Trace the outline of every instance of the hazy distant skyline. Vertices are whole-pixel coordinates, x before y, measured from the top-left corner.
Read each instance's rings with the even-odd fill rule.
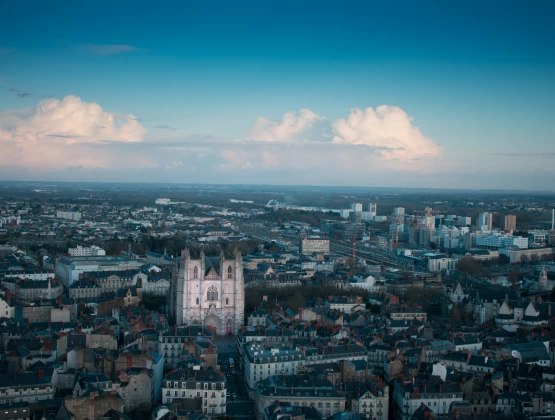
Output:
[[[326,185],[554,190],[555,172],[555,4],[549,1],[404,2],[200,2],[192,6],[183,2],[70,2],[4,1],[0,5],[0,180],[121,181]]]

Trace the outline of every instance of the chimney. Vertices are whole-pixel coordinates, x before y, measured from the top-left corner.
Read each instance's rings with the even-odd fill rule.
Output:
[[[38,378],[42,379],[43,377],[44,379],[44,369],[43,371],[42,369],[38,371]]]
[[[419,399],[419,389],[415,387],[413,390],[413,398],[415,399]]]
[[[127,368],[131,368],[132,366],[132,355],[130,354],[125,355],[127,356]]]

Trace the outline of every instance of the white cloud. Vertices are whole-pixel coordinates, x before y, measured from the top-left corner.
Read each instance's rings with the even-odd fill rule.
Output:
[[[430,156],[436,156],[440,154],[440,147],[430,139],[424,136],[417,127],[412,125],[412,118],[408,116],[406,112],[399,107],[382,105],[374,109],[370,107],[365,109],[353,108],[346,119],[339,119],[332,124],[332,128],[335,135],[332,141],[336,143],[355,145],[365,145],[379,150],[384,157],[389,159],[410,160]]]
[[[327,119],[319,115],[308,109],[301,109],[298,113],[292,112],[288,112],[284,114],[281,120],[276,121],[263,117],[257,117],[256,121],[250,132],[250,138],[254,140],[271,142],[276,141],[312,141],[320,139],[325,135],[325,127],[329,125]]]
[[[279,142],[290,143],[294,142],[340,144],[351,146],[365,146],[371,148],[374,152],[375,157],[380,157],[385,160],[411,161],[422,158],[440,155],[440,147],[434,142],[422,134],[419,129],[412,124],[412,118],[408,116],[406,112],[399,107],[382,105],[375,109],[370,107],[363,110],[356,108],[351,109],[347,117],[332,122],[328,119],[308,109],[302,109],[296,113],[292,112],[286,112],[278,122],[262,117],[258,117],[250,132],[250,139],[263,142]],[[261,161],[269,161],[267,157]]]
[[[86,167],[105,166],[119,160],[92,146],[107,142],[121,142],[128,143],[141,141],[146,131],[132,115],[122,117],[103,110],[97,103],[88,103],[75,96],[67,96],[62,99],[47,99],[42,101],[35,107],[0,113],[0,144],[4,152],[0,155],[0,164],[11,165],[16,164],[30,166],[47,164],[58,167],[82,165]]]

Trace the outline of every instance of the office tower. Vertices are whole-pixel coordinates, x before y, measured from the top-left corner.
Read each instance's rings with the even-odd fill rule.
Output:
[[[377,214],[377,203],[369,203],[368,207],[368,211],[372,216],[376,216]]]
[[[487,231],[491,231],[493,226],[492,225],[492,213],[490,212],[483,212],[485,213],[480,213],[478,214],[477,225],[477,229],[480,230]]]
[[[362,212],[362,203],[355,203],[351,204],[351,211],[356,212]]]

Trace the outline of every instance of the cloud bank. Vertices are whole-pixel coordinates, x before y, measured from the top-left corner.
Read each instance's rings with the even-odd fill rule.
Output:
[[[381,182],[392,172],[432,173],[439,170],[438,164],[431,159],[441,152],[439,146],[420,132],[411,119],[401,108],[384,106],[376,108],[352,109],[342,119],[332,120],[309,109],[286,113],[276,120],[258,117],[244,139],[216,138],[209,135],[181,134],[170,125],[156,125],[150,134],[135,115],[109,112],[96,103],[86,102],[75,96],[67,96],[62,99],[45,99],[34,107],[0,113],[0,146],[4,152],[0,156],[0,179],[16,179],[20,177],[46,179],[96,180],[163,181],[168,180],[199,181],[207,174],[224,182],[253,182],[334,184],[341,182],[352,184],[351,179],[365,180],[370,184]]]
[[[62,99],[47,99],[42,101],[35,107],[0,113],[0,144],[4,151],[0,156],[0,164],[33,166],[45,164],[52,166],[79,165],[108,167],[112,157],[102,154],[99,149],[92,146],[105,142],[121,142],[128,143],[141,142],[146,131],[132,115],[120,116],[103,110],[98,104],[85,102],[74,96],[67,96]]]
[[[326,167],[328,171],[356,171],[369,172],[382,168],[420,170],[429,167],[428,159],[440,155],[441,149],[435,142],[422,134],[405,111],[398,107],[382,105],[376,108],[352,108],[346,117],[333,121],[308,109],[285,113],[280,120],[273,120],[263,117],[257,118],[250,132],[248,144],[244,142],[223,149],[221,168],[238,170],[313,167]]]

